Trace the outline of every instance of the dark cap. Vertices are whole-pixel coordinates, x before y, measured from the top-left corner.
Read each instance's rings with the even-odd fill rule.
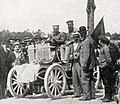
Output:
[[[69,23],[73,23],[73,20],[68,20],[66,23],[68,24]]]
[[[103,42],[103,43],[108,44],[110,43],[110,40],[106,37],[103,35],[101,35],[97,38]]]
[[[87,31],[85,26],[80,26],[79,29],[78,33],[79,32],[86,32]]]

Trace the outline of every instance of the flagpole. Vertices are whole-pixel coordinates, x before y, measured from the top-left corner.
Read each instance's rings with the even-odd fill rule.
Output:
[[[86,12],[87,10],[87,24],[88,34],[91,34],[93,32],[94,28],[94,12],[96,8],[94,1],[95,0],[88,0],[87,5]]]

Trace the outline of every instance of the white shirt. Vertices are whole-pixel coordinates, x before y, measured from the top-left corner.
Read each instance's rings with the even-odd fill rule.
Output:
[[[73,43],[74,47],[74,51],[77,49],[78,43]]]

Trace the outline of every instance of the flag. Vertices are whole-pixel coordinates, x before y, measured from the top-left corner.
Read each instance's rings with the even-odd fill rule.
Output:
[[[101,35],[105,35],[105,30],[103,16],[102,18],[99,22],[91,35],[96,41],[97,43],[98,41],[98,37]]]

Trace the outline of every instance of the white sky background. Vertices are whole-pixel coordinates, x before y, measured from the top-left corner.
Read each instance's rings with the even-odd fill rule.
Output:
[[[3,29],[8,29],[11,31],[23,31],[28,28],[32,31],[32,30],[36,30],[35,31],[40,28],[40,29],[46,33],[52,31],[52,25],[55,24],[59,24],[60,26],[60,30],[63,31],[67,31],[67,27],[66,22],[67,20],[72,19],[74,20],[75,26],[77,28],[82,25],[85,25],[86,27],[87,21],[87,17],[86,10],[87,0],[0,0],[0,31]],[[108,31],[112,33],[116,32],[119,33],[120,33],[120,0],[95,0],[96,7],[95,14],[95,27],[103,15],[105,15],[104,19],[105,23],[106,32]]]

